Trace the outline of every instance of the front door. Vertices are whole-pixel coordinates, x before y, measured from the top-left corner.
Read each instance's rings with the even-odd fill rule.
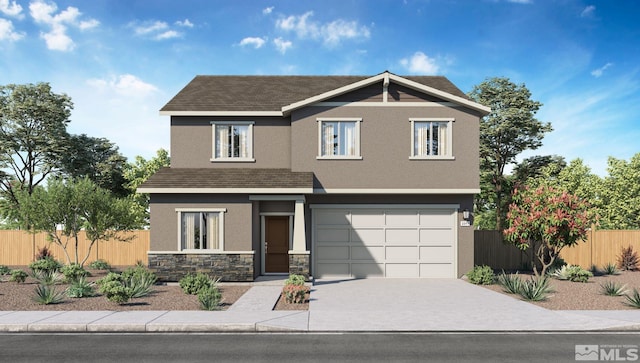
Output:
[[[289,273],[289,258],[288,254],[289,248],[289,216],[265,216],[265,238],[264,242],[265,258],[265,273]]]

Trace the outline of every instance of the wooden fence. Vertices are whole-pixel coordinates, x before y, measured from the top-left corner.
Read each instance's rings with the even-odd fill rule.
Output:
[[[578,243],[576,246],[564,248],[560,255],[568,264],[579,265],[587,269],[594,265],[601,267],[608,263],[616,263],[622,249],[630,246],[640,254],[640,230],[596,230],[592,229],[589,233],[586,241]],[[530,266],[531,261],[530,254],[521,251],[512,245],[503,244],[502,234],[498,231],[484,230],[475,230],[474,235],[474,257],[476,265],[488,265],[496,269],[515,270]]]
[[[32,234],[23,231],[9,230],[0,230],[0,264],[11,266],[27,265],[33,261],[38,249],[47,246],[52,252],[55,258],[66,263],[66,259],[63,250],[59,245],[49,242],[44,233]],[[132,238],[129,242],[111,241],[99,241],[93,247],[87,262],[91,262],[97,259],[103,259],[115,266],[134,265],[138,260],[146,264],[150,238],[148,230],[135,230],[124,235]],[[86,255],[89,244],[83,231],[79,236],[79,259],[82,260]],[[74,241],[70,240],[67,250],[74,262],[75,251]]]

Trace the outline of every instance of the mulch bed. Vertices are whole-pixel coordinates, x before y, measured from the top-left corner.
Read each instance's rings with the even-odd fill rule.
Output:
[[[104,296],[98,295],[93,297],[79,298],[66,298],[64,303],[43,305],[33,301],[34,293],[37,283],[28,277],[25,283],[20,283],[5,281],[0,282],[0,311],[31,311],[39,310],[62,311],[76,310],[81,311],[98,310],[115,311],[151,310],[200,310],[200,305],[195,295],[186,295],[177,284],[154,286],[152,293],[145,297],[133,299],[126,303],[121,305],[108,301]],[[225,310],[247,291],[251,286],[235,285],[225,285],[219,287],[223,297],[223,303],[220,310]],[[87,280],[94,281],[105,276],[108,272],[90,270],[92,276]],[[67,284],[56,285],[60,291],[66,289]],[[4,280],[8,280],[9,276],[4,276]]]
[[[631,293],[634,288],[640,290],[640,271],[624,271],[619,275],[597,275],[589,279],[587,283],[574,282],[563,280],[551,279],[551,285],[555,291],[551,293],[546,301],[536,302],[530,302],[546,309],[557,310],[623,310],[636,309],[625,304],[626,298],[623,296],[608,296],[601,293],[601,284],[610,281],[626,285],[627,293]],[[504,293],[500,285],[494,284],[483,286],[491,290],[503,293],[514,298],[520,299],[519,295],[513,295]],[[524,273],[520,273],[523,279],[529,278],[530,274]]]

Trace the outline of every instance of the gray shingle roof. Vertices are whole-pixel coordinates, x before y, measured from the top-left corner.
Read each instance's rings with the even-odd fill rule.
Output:
[[[371,77],[369,76],[229,76],[198,75],[188,84],[160,110],[165,112],[178,111],[280,111],[282,107]],[[446,78],[442,76],[401,76],[404,78],[467,99],[466,95]]]
[[[145,189],[150,188],[154,189],[175,188],[240,188],[245,189],[268,188],[313,188],[313,172],[293,172],[288,169],[231,168],[173,168],[165,167],[154,174],[138,188]]]

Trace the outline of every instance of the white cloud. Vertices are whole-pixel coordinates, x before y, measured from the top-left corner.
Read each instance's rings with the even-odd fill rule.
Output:
[[[409,58],[404,58],[400,60],[400,64],[406,68],[409,72],[419,74],[426,74],[430,75],[437,74],[439,70],[439,67],[435,59],[429,57],[422,52],[416,52]]]
[[[134,23],[128,24],[133,28],[136,35],[148,37],[155,40],[164,40],[181,37],[184,34],[170,28],[169,24],[163,21],[147,21],[140,24]],[[191,27],[194,25],[187,20],[183,21],[177,21],[176,24],[183,27]]]
[[[47,32],[41,32],[40,36],[44,39],[49,50],[70,51],[76,46],[73,41],[67,34],[67,26],[72,26],[82,30],[86,30],[96,27],[101,23],[94,19],[84,20],[80,21],[79,18],[82,14],[78,8],[69,6],[64,10],[56,14],[58,9],[55,3],[49,3],[39,0],[29,3],[30,14],[36,23],[48,25],[51,29]]]
[[[0,41],[6,40],[9,41],[15,41],[19,40],[24,37],[24,33],[14,31],[13,24],[11,21],[4,19],[0,18]]]
[[[340,19],[324,24],[312,20],[313,12],[309,11],[299,16],[293,15],[276,20],[276,28],[288,32],[295,32],[298,37],[302,39],[306,38],[311,39],[322,40],[326,46],[335,46],[341,43],[341,41],[349,39],[366,39],[370,37],[370,30],[365,26],[361,26],[355,21],[348,21]]]
[[[604,73],[604,71],[613,65],[612,63],[606,63],[605,65],[599,68],[592,71],[591,74],[593,76],[597,78],[601,77]]]
[[[180,37],[182,34],[176,31],[172,30],[168,30],[168,31],[158,34],[153,38],[157,40],[162,40]]]
[[[241,46],[252,46],[256,49],[260,48],[265,44],[266,40],[262,38],[258,37],[247,37],[243,39],[242,39],[239,44]]]
[[[582,11],[580,15],[580,17],[589,17],[593,16],[596,9],[597,8],[593,5],[588,5],[590,6],[586,6]]]
[[[269,14],[271,14],[274,8],[273,6],[269,7],[266,7],[268,8],[263,9],[262,13],[266,15]]]
[[[0,0],[0,12],[8,16],[10,16],[18,18],[23,18],[22,9],[22,7],[14,1],[4,0]]]
[[[108,79],[90,79],[85,82],[99,92],[111,92],[121,96],[134,97],[146,97],[158,91],[157,87],[151,84],[145,82],[133,75],[129,74],[124,74],[111,77]]]
[[[276,48],[281,54],[285,54],[288,49],[292,47],[292,43],[291,41],[283,40],[280,36],[273,41]]]
[[[174,23],[177,25],[183,27],[193,28],[194,26],[194,24],[193,23],[188,20],[190,19],[184,19],[186,20],[182,21],[179,20]]]
[[[135,25],[134,30],[137,35],[144,35],[155,32],[163,31],[168,28],[168,24],[165,22],[160,21],[156,21],[154,22],[148,22],[143,25],[136,26]]]

